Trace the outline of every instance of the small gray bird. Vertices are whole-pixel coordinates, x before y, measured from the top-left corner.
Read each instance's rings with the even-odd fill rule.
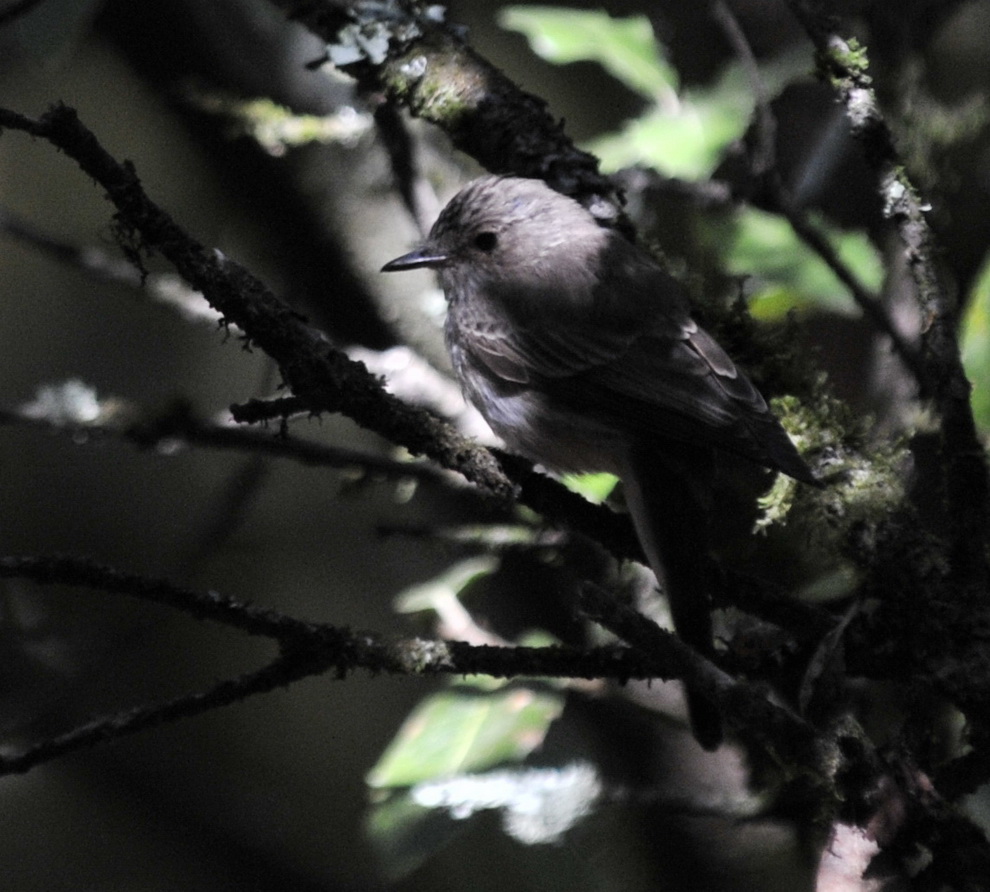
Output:
[[[708,655],[712,653],[707,522],[714,449],[730,451],[810,484],[820,485],[757,390],[716,342],[691,319],[685,291],[655,260],[615,231],[600,226],[584,207],[537,180],[486,176],[469,184],[447,204],[422,247],[385,264],[383,271],[435,268],[449,305],[444,332],[454,368],[465,392],[508,448],[559,472],[609,471],[621,477],[640,542],[669,599],[674,624],[681,638]],[[719,715],[710,701],[688,695],[694,736],[707,748],[716,748],[722,737]]]

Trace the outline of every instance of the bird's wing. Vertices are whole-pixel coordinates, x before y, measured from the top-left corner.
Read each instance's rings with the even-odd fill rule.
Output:
[[[820,485],[757,389],[709,335],[689,320],[692,330],[681,329],[682,337],[671,337],[667,331],[648,331],[634,341],[622,357],[556,383],[555,396],[573,406],[594,406],[602,418],[649,437],[672,439],[718,447],[744,456],[810,484]]]
[[[626,354],[640,334],[626,327],[600,325],[593,326],[579,320],[549,318],[539,324],[510,322],[501,317],[473,311],[469,319],[461,318],[457,326],[458,339],[479,363],[495,376],[508,382],[540,386],[544,383],[568,378],[590,370],[609,366]]]
[[[599,268],[609,271],[581,296],[559,301],[560,305],[548,310],[548,285],[540,282],[529,295],[518,289],[490,294],[490,300],[451,307],[451,325],[461,346],[468,350],[476,362],[500,380],[573,396],[584,412],[608,413],[616,398],[640,404],[638,415],[655,410],[678,412],[713,427],[725,426],[741,411],[767,411],[763,399],[715,341],[692,321],[681,287],[657,265],[640,261],[637,254],[620,250]],[[622,263],[639,264],[634,268],[625,268]]]
[[[451,306],[451,326],[476,360],[495,375],[507,381],[523,384],[560,380],[618,362],[646,333],[653,332],[676,341],[685,340],[698,329],[690,318],[687,300],[680,285],[662,268],[617,235],[607,243],[606,256],[587,267],[563,267],[551,280],[523,280],[507,277],[498,283],[486,283],[486,301],[461,302]]]
[[[545,391],[563,407],[618,428],[639,431],[645,438],[670,439],[721,447],[810,483],[816,481],[758,391],[718,344],[690,318],[680,294],[671,299],[672,280],[658,269],[656,278],[640,275],[634,279],[643,287],[614,301],[616,282],[601,282],[600,293],[606,297],[555,315],[535,314],[529,319],[508,319],[496,310],[472,307],[470,317],[459,316],[459,343],[496,379]],[[514,302],[525,307],[525,296],[513,295]]]

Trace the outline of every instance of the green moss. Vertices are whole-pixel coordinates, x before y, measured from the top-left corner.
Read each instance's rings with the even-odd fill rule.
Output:
[[[906,445],[899,443],[868,447],[866,428],[869,420],[854,415],[846,405],[826,394],[823,385],[812,401],[786,397],[773,400],[773,409],[796,444],[825,482],[824,490],[814,491],[780,475],[772,488],[760,501],[761,514],[756,523],[756,530],[761,531],[786,523],[813,549],[821,552],[826,564],[838,565],[849,557],[863,557],[865,546],[868,553],[880,526],[903,507],[905,496]]]
[[[455,128],[462,119],[476,110],[478,98],[487,92],[483,77],[475,66],[465,66],[458,50],[452,46],[431,46],[425,41],[421,41],[415,50],[396,57],[383,73],[383,84],[387,92],[407,102],[413,114],[440,125],[445,129]]]
[[[871,79],[868,74],[869,61],[867,49],[854,37],[840,45],[836,43],[828,48],[827,57],[831,67],[835,70],[845,71],[845,77],[853,77],[863,85],[870,83]]]

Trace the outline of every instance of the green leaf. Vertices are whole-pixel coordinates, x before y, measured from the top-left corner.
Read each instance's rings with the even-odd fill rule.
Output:
[[[398,613],[407,614],[431,610],[441,615],[457,603],[462,590],[476,579],[494,572],[498,565],[498,560],[490,556],[478,556],[455,563],[444,571],[426,582],[410,586],[401,592],[395,599],[395,608]]]
[[[610,172],[625,167],[644,164],[656,168],[667,175],[693,180],[708,177],[720,161],[726,146],[741,136],[746,126],[746,107],[718,102],[685,102],[674,111],[656,108],[639,118],[628,121],[619,132],[600,137],[588,143],[585,147],[602,160],[603,169]]]
[[[713,247],[719,251],[729,274],[748,277],[751,291],[750,308],[755,317],[768,320],[779,319],[790,309],[806,310],[821,309],[854,316],[859,311],[849,297],[848,291],[824,261],[799,239],[786,219],[777,215],[748,208],[729,219],[717,222],[711,227],[710,238]],[[883,277],[883,265],[880,257],[864,232],[842,232],[819,224],[842,260],[868,289],[879,290]]]
[[[563,693],[513,684],[491,691],[457,687],[429,696],[414,709],[366,779],[369,786],[376,788],[406,787],[424,780],[483,770],[499,763],[519,761],[541,744],[550,725],[562,713],[564,698]]]
[[[990,257],[988,257],[974,285],[968,300],[961,328],[962,359],[968,378],[972,382],[971,403],[977,425],[984,434],[990,433]]]
[[[619,133],[604,135],[586,147],[600,157],[607,171],[638,164],[655,167],[667,175],[695,180],[709,177],[723,157],[726,147],[743,137],[752,114],[754,99],[740,65],[728,65],[713,86],[687,90],[674,100],[657,104],[637,119],[628,122]],[[790,70],[783,62],[774,67],[774,72]]]
[[[615,475],[607,473],[589,473],[587,474],[570,474],[563,477],[562,481],[567,488],[581,495],[586,499],[596,504],[601,504],[611,493],[619,480]]]
[[[738,63],[727,66],[713,86],[679,92],[678,74],[667,62],[646,17],[613,18],[601,11],[583,11],[547,6],[519,6],[506,8],[499,19],[503,26],[525,34],[537,55],[557,64],[579,61],[595,61],[621,82],[651,102],[642,116],[626,123],[619,132],[606,134],[584,147],[600,157],[606,172],[633,165],[649,165],[671,176],[692,179],[708,178],[719,162],[727,146],[743,136],[755,105],[749,78]],[[769,93],[774,93],[807,68],[806,55],[786,53],[760,64],[760,75]]]
[[[559,6],[510,6],[500,11],[499,22],[502,27],[522,33],[529,41],[534,53],[556,65],[580,61],[594,61],[625,85],[646,98],[655,101],[665,94],[671,96],[678,86],[677,72],[663,59],[648,19],[644,16],[614,18],[602,11],[581,11]]]

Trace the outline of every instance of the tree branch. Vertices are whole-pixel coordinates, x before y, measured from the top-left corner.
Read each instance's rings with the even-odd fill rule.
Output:
[[[189,717],[331,670],[340,678],[357,669],[403,675],[487,675],[499,678],[540,677],[618,680],[677,677],[685,668],[684,653],[688,649],[671,634],[651,644],[649,652],[619,647],[503,647],[442,640],[409,639],[389,640],[369,632],[354,632],[337,626],[304,622],[273,610],[261,609],[214,592],[198,592],[163,581],[117,571],[88,560],[72,558],[0,556],[0,578],[22,578],[46,585],[57,584],[95,589],[173,608],[197,620],[209,620],[254,635],[272,639],[279,645],[280,655],[264,668],[218,684],[207,690],[97,719],[21,751],[0,756],[0,774],[22,772],[61,755],[181,718]]]
[[[990,530],[990,480],[985,452],[978,438],[969,398],[971,388],[964,371],[956,333],[957,309],[952,289],[939,262],[937,242],[924,214],[927,208],[907,174],[879,105],[868,74],[866,52],[854,41],[846,41],[838,35],[834,21],[809,0],[788,0],[789,7],[804,27],[818,51],[820,70],[828,77],[844,105],[853,135],[863,143],[867,162],[876,170],[884,214],[892,222],[904,247],[915,286],[923,323],[921,337],[921,372],[940,419],[943,443],[945,490],[951,507],[953,573],[964,582],[968,596],[984,600],[990,577],[986,551]]]
[[[542,179],[559,191],[585,200],[596,214],[609,219],[616,219],[618,204],[613,183],[598,171],[598,158],[575,147],[542,98],[525,92],[467,45],[460,31],[442,21],[442,7],[415,0],[395,0],[384,7],[359,4],[338,4],[321,0],[270,0],[292,19],[298,21],[327,43],[327,60],[337,69],[355,78],[362,90],[379,93],[409,109],[412,114],[441,127],[455,146],[480,162],[488,171]]]
[[[713,16],[722,29],[747,74],[755,100],[755,121],[756,147],[751,165],[753,178],[766,184],[770,198],[778,211],[787,219],[795,233],[832,271],[873,326],[889,339],[895,352],[914,376],[923,394],[927,392],[927,373],[916,350],[900,333],[877,296],[869,291],[844,262],[823,233],[796,205],[783,182],[776,164],[776,144],[777,122],[753,51],[737,19],[724,0],[712,0]]]
[[[816,729],[793,713],[769,700],[766,690],[736,680],[675,636],[627,605],[621,603],[596,586],[587,583],[582,589],[580,606],[588,617],[608,629],[642,653],[668,653],[678,662],[675,676],[717,704],[724,718],[744,737],[759,742],[763,749],[774,754],[786,764],[812,765],[816,763]]]
[[[193,287],[199,289],[228,322],[232,322],[278,363],[285,379],[310,411],[338,411],[414,453],[428,455],[445,467],[456,470],[490,496],[501,502],[511,502],[515,489],[489,451],[465,439],[439,418],[424,410],[407,405],[386,392],[377,378],[330,344],[324,335],[309,325],[244,268],[194,240],[145,195],[132,164],[119,164],[99,143],[95,136],[80,122],[74,110],[60,105],[36,120],[0,108],[0,127],[21,130],[58,146],[106,189],[108,197],[118,209],[115,219],[118,240],[136,261],[141,250],[155,250],[164,255]]]
[[[33,427],[62,432],[76,441],[116,438],[142,449],[154,449],[168,443],[242,452],[248,454],[289,459],[306,465],[336,468],[356,468],[393,479],[412,479],[443,483],[445,476],[435,465],[419,462],[404,462],[381,455],[276,434],[268,431],[239,428],[208,421],[196,416],[188,404],[178,400],[158,414],[148,414],[135,419],[130,411],[110,412],[96,421],[71,421],[37,415],[21,409],[0,408],[0,425]]]

